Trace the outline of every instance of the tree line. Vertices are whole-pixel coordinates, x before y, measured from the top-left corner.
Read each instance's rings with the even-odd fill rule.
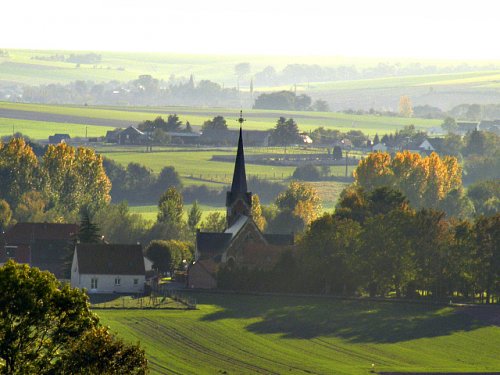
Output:
[[[443,211],[423,208],[415,210],[401,192],[385,187],[378,187],[371,191],[358,187],[351,187],[343,192],[334,214],[325,214],[312,222],[300,239],[296,251],[285,253],[272,271],[222,268],[218,275],[219,286],[228,289],[312,293],[351,296],[394,297],[417,299],[450,300],[480,300],[487,303],[496,302],[500,295],[500,214],[489,216],[479,216],[472,220],[460,220],[446,217]]]

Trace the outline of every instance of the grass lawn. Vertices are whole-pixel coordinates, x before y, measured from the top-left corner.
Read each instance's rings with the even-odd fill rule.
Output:
[[[437,372],[475,372],[498,371],[500,364],[498,349],[500,345],[500,327],[481,322],[453,308],[396,303],[348,301],[312,298],[201,294],[195,294],[198,311],[96,310],[102,321],[121,337],[132,342],[139,341],[146,351],[153,374],[212,374],[219,373],[234,374],[255,373],[278,374],[290,373],[297,374],[368,374],[373,363],[376,371]]]

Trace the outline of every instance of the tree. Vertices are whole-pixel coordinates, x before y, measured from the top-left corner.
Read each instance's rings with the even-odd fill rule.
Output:
[[[251,210],[252,218],[255,223],[260,230],[263,231],[266,225],[266,220],[262,214],[262,208],[260,202],[259,196],[257,194],[253,194],[252,197],[252,206]]]
[[[452,133],[458,129],[456,121],[453,117],[446,117],[441,125],[442,129],[449,133]]]
[[[333,155],[332,155],[334,160],[339,160],[343,158],[342,149],[340,146],[334,146],[333,151]]]
[[[160,198],[158,205],[159,210],[157,218],[158,222],[167,223],[174,226],[178,226],[182,223],[183,211],[183,199],[181,194],[177,191],[175,187],[170,187],[164,192]]]
[[[22,195],[20,201],[15,210],[14,215],[15,219],[19,222],[63,222],[67,219],[71,219],[73,216],[66,212],[60,212],[64,208],[60,207],[55,207],[51,209],[47,209],[50,203],[43,193],[36,191],[31,191]]]
[[[168,272],[172,275],[174,271],[182,266],[184,260],[190,260],[191,257],[188,243],[176,240],[155,240],[150,242],[145,251],[146,256],[153,262],[153,267],[158,271],[162,273]]]
[[[168,115],[167,122],[166,121],[165,131],[170,132],[179,132],[183,124],[180,120],[177,114],[172,114],[174,115]]]
[[[357,256],[360,244],[359,239],[362,227],[356,222],[346,219],[339,218],[325,214],[313,222],[300,243],[299,258],[305,274],[305,282],[313,292],[320,291],[327,294],[332,293],[339,295],[352,295],[359,285],[359,278],[356,274]]]
[[[395,290],[397,298],[401,296],[408,283],[414,278],[413,254],[411,244],[407,233],[411,228],[412,212],[405,210],[393,210],[385,214],[374,215],[366,220],[361,237],[362,244],[360,258],[362,273],[366,287],[372,297],[376,295],[385,295],[391,290]]]
[[[148,227],[147,221],[139,214],[130,212],[127,202],[121,202],[118,204],[111,204],[99,210],[94,216],[94,220],[105,240],[111,243],[136,244],[145,238]]]
[[[151,195],[155,198],[159,197],[164,191],[171,187],[175,187],[177,189],[182,189],[182,183],[179,175],[175,168],[171,166],[166,166],[168,167],[163,167],[155,182],[151,187],[150,191]]]
[[[296,168],[293,173],[293,178],[297,180],[308,181],[316,181],[320,180],[321,176],[321,174],[319,168],[313,165],[303,165],[296,167]]]
[[[301,219],[305,226],[309,225],[312,221],[316,219],[321,209],[321,202],[317,192],[314,188],[307,184],[296,182],[291,182],[287,190],[279,194],[276,200],[276,205],[280,211],[289,213]]]
[[[43,188],[42,175],[37,158],[32,149],[23,138],[11,138],[7,144],[0,143],[0,196],[8,202],[11,207],[16,207],[21,196],[25,193],[32,190],[38,190]]]
[[[188,122],[187,120],[186,125],[185,131],[189,133],[192,133],[193,131],[192,127],[189,121]]]
[[[3,362],[2,372],[9,374],[92,373],[95,366],[100,366],[102,371],[97,373],[109,374],[114,373],[143,374],[147,373],[147,363],[144,352],[137,346],[130,346],[114,339],[107,330],[100,325],[98,317],[91,312],[86,294],[82,290],[72,288],[67,284],[61,285],[51,273],[9,261],[0,270],[0,304],[2,312],[0,316],[0,357]],[[102,363],[84,362],[85,358],[107,358]]]
[[[405,95],[404,95],[400,97],[399,106],[399,112],[401,116],[406,117],[412,117],[413,113],[413,109],[411,101],[409,97]]]
[[[193,203],[191,208],[188,214],[188,218],[187,223],[191,231],[195,231],[197,227],[200,222],[202,215],[202,213],[199,207],[198,203],[199,202],[195,200]]]
[[[100,231],[99,227],[92,221],[90,212],[88,206],[82,209],[81,215],[81,219],[77,236],[78,240],[82,243],[96,243],[100,242],[101,238]]]
[[[203,123],[202,127],[202,131],[226,130],[228,129],[228,127],[226,121],[223,116],[217,116],[212,119],[213,120],[208,120]]]
[[[210,212],[205,218],[201,225],[201,229],[206,232],[213,232],[218,233],[223,232],[226,228],[226,220],[224,216],[219,212]]]
[[[110,202],[111,198],[109,194],[111,188],[111,184],[104,170],[102,156],[96,154],[94,150],[82,147],[75,148],[64,143],[56,145],[49,145],[43,159],[43,168],[47,177],[50,200],[53,205],[63,207],[65,212],[77,212],[82,206],[90,206],[94,211]]]
[[[386,186],[401,191],[409,200],[414,207],[432,207],[437,208],[439,204],[451,191],[461,188],[461,168],[456,158],[449,156],[441,158],[435,153],[423,158],[418,154],[405,151],[397,154],[393,158],[387,153],[372,153],[360,162],[354,173],[356,184],[369,191],[382,186]]]
[[[236,64],[234,68],[235,74],[238,78],[240,80],[244,77],[250,73],[250,63],[246,62]]]
[[[300,141],[298,125],[292,118],[288,119],[288,120],[283,117],[280,117],[277,122],[271,134],[271,139],[272,143],[276,145],[280,145],[285,147],[291,144],[297,143]]]
[[[487,180],[485,181],[481,181],[469,186],[467,190],[467,195],[472,201],[474,205],[476,213],[488,216],[494,215],[500,212],[500,180]]]
[[[499,284],[500,275],[500,213],[490,217],[480,216],[475,220],[473,229],[474,239],[475,257],[478,263],[476,270],[476,278],[479,290],[485,293],[485,299],[487,304],[491,303],[491,296],[496,292],[500,291],[500,282]]]
[[[379,144],[380,142],[380,140],[378,134],[377,132],[373,140],[373,145]]]
[[[8,226],[11,220],[12,216],[12,211],[7,201],[0,199],[0,233],[3,233]]]
[[[473,155],[471,154],[480,155],[485,155],[486,149],[486,137],[485,133],[477,130],[473,130],[472,132],[468,133],[465,137],[464,142],[465,140],[465,146],[463,150],[464,155]]]
[[[326,112],[330,111],[330,109],[328,103],[324,100],[319,99],[313,102],[312,109],[315,111],[322,112]]]

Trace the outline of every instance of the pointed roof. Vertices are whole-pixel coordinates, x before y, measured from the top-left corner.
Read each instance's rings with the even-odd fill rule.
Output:
[[[240,125],[238,145],[234,171],[232,183],[231,188],[231,193],[247,193],[247,184],[245,166],[243,145],[242,134],[242,129]]]

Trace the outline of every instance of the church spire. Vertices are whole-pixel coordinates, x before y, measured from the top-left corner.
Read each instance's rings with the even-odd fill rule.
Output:
[[[242,130],[242,125],[244,121],[242,114],[240,110],[240,117],[238,120],[240,127],[238,145],[231,188],[231,190],[227,192],[226,198],[227,218],[228,228],[242,215],[251,216],[252,194],[248,192],[246,176],[244,154]]]
[[[238,145],[237,152],[233,177],[231,188],[231,193],[247,193],[247,184],[245,166],[244,154],[242,134],[242,124],[244,120],[242,116],[242,111],[240,111],[240,117],[237,121],[240,123],[240,127]]]

